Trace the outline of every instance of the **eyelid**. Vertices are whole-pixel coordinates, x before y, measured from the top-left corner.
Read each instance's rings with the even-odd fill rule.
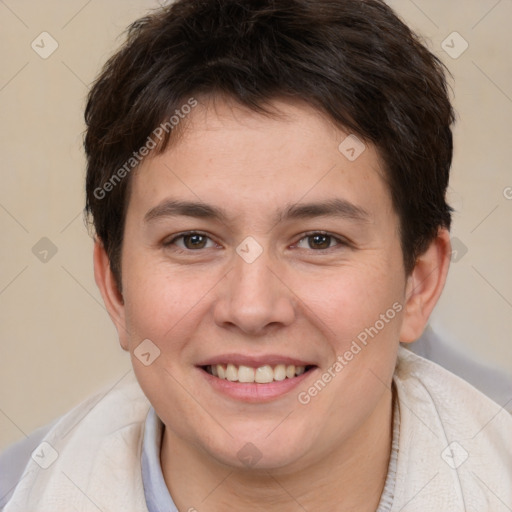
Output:
[[[333,239],[337,242],[337,245],[323,249],[318,249],[316,250],[312,249],[308,249],[314,252],[318,253],[328,251],[334,249],[338,246],[350,247],[351,245],[350,241],[340,235],[336,235],[326,231],[320,230],[314,230],[302,234],[299,239],[294,245],[296,245],[305,239],[311,236],[316,235],[323,235],[329,237]]]
[[[327,236],[333,239],[338,243],[334,246],[324,249],[309,249],[310,251],[319,253],[334,249],[338,246],[350,247],[351,245],[350,241],[339,235],[335,235],[329,232],[321,230],[313,230],[301,234],[299,239],[293,245],[295,246],[310,236],[319,235]],[[166,247],[173,245],[177,240],[186,236],[195,235],[199,235],[205,237],[217,245],[219,245],[208,233],[197,230],[190,230],[173,235],[171,239],[163,242],[163,246]],[[201,248],[196,250],[183,248],[176,246],[178,251],[193,253],[191,252],[200,252]]]
[[[207,238],[215,244],[220,245],[207,233],[202,231],[194,230],[189,230],[172,235],[172,239],[165,239],[162,243],[163,246],[166,247],[174,245],[177,240],[186,236],[197,235],[203,236]],[[176,246],[178,251],[188,252],[192,253],[193,252],[199,252],[200,249],[196,250],[183,248]]]

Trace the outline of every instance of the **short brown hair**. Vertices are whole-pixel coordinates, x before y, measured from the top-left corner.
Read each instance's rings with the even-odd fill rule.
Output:
[[[393,203],[400,220],[401,241],[406,273],[411,272],[417,258],[436,236],[440,227],[450,228],[451,210],[445,199],[452,157],[452,126],[454,115],[448,95],[444,66],[421,42],[384,2],[378,0],[179,0],[169,6],[138,20],[129,27],[127,41],[107,63],[90,91],[85,113],[87,128],[84,144],[87,158],[86,213],[92,218],[96,233],[105,247],[117,284],[121,286],[121,265],[120,258],[130,179],[125,171],[118,183],[112,183],[112,177],[146,142],[151,133],[194,95],[227,95],[243,105],[262,113],[273,98],[284,97],[305,101],[323,113],[337,125],[376,145],[383,162]],[[155,151],[165,151],[170,138],[178,135],[169,130]]]

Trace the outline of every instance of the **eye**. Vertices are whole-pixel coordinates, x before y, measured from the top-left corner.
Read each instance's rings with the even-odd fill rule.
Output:
[[[196,250],[201,249],[210,248],[215,246],[215,244],[206,234],[198,232],[188,232],[180,234],[169,240],[164,242],[164,246],[167,247],[175,245],[180,249],[185,250]]]
[[[315,232],[307,234],[297,243],[297,247],[306,249],[325,250],[337,246],[337,245],[346,246],[348,245],[348,243],[339,238],[334,236],[327,233],[319,232]],[[307,244],[307,247],[304,246],[304,243]]]

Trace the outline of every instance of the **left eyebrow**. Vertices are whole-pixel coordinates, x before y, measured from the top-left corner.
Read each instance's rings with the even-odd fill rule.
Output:
[[[325,216],[337,217],[365,223],[370,222],[371,217],[367,210],[344,199],[338,198],[334,198],[329,200],[318,202],[292,204],[277,213],[275,220],[276,224],[284,221],[296,219],[304,219]],[[147,222],[160,218],[179,216],[187,216],[197,218],[205,218],[214,220],[218,220],[224,223],[228,223],[229,219],[227,213],[221,208],[215,206],[200,202],[181,201],[168,199],[164,201],[148,211],[144,217],[144,221]]]
[[[279,213],[277,217],[279,222],[289,219],[296,219],[313,218],[323,216],[328,216],[344,218],[359,222],[370,222],[371,216],[367,210],[344,199],[336,198],[320,202],[289,205],[284,211]]]

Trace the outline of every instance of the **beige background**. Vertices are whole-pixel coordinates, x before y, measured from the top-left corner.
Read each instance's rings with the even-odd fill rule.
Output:
[[[82,221],[84,162],[82,147],[83,110],[87,88],[106,59],[123,39],[119,36],[129,23],[160,4],[155,0],[63,1],[0,0],[0,29],[2,65],[0,69],[1,152],[0,227],[2,235],[0,277],[0,449],[60,415],[94,391],[121,378],[130,368],[129,358],[117,345],[117,338],[94,283],[91,263],[92,244]],[[482,361],[512,372],[512,200],[505,197],[512,197],[512,157],[510,129],[512,118],[511,0],[395,0],[388,2],[415,29],[425,36],[430,48],[442,58],[454,75],[455,104],[460,118],[455,131],[456,150],[449,200],[456,209],[453,233],[468,250],[452,267],[445,293],[433,317],[432,325],[451,342]],[[455,60],[442,50],[440,43],[457,30],[470,46]],[[58,50],[43,60],[30,45],[45,30],[58,42]],[[58,252],[44,264],[31,251],[42,237],[50,238]],[[455,40],[454,50],[461,48]]]

